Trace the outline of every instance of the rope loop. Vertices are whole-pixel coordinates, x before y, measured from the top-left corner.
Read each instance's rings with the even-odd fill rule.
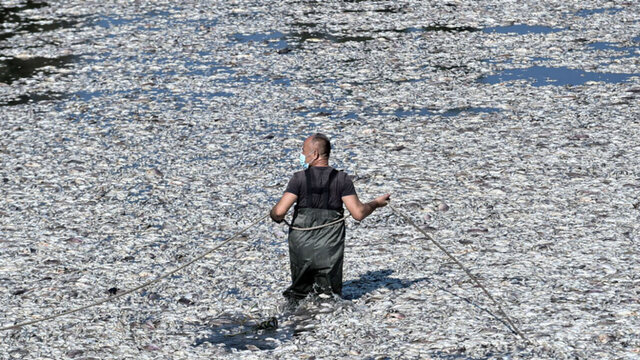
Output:
[[[283,221],[290,229],[302,231],[307,231],[319,229],[331,226],[339,223],[344,221],[352,215],[348,214],[343,217],[329,223],[311,227],[307,228],[303,228],[297,227],[294,226],[285,219]]]
[[[13,325],[0,328],[0,331],[15,329],[25,326],[42,322],[70,314],[108,302],[124,296],[151,285],[162,280],[200,260],[214,251],[228,243],[269,216],[270,215],[266,214],[257,218],[253,222],[226,239],[222,242],[186,263],[172,270],[129,290],[94,302],[87,305],[42,318],[24,322]],[[439,248],[463,270],[494,304],[514,332],[529,344],[533,344],[516,326],[511,319],[502,308],[500,304],[470,271],[438,242],[432,238],[428,233],[421,228],[409,217],[389,204],[391,211],[411,225]],[[285,220],[283,221],[293,230],[307,231],[319,229],[337,224],[346,220],[352,214],[347,214],[346,216],[326,224],[305,228],[295,227]],[[277,327],[277,319],[273,323],[273,318],[265,322],[258,324],[258,328],[266,328]]]

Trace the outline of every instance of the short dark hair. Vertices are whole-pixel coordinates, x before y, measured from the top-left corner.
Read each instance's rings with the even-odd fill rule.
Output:
[[[317,150],[320,157],[324,157],[329,158],[331,150],[331,144],[329,138],[325,135],[321,133],[317,133],[312,136],[312,141],[314,145]]]

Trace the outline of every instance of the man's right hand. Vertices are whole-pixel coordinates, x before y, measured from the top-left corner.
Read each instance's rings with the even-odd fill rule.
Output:
[[[272,209],[269,214],[271,218],[274,222],[278,223],[278,224],[283,222],[284,218],[279,217],[276,215],[274,213],[273,209]]]

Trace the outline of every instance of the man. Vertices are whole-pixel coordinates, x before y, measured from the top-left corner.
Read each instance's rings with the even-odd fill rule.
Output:
[[[269,213],[274,222],[281,222],[290,208],[296,202],[291,226],[301,228],[308,228],[330,223],[343,218],[343,203],[356,221],[361,221],[378,208],[386,205],[391,195],[386,194],[364,204],[359,200],[352,182],[348,175],[329,166],[329,159],[331,148],[329,139],[324,134],[316,133],[304,141],[300,158],[301,166],[306,170],[296,172],[290,180],[282,197]],[[300,300],[310,292],[341,295],[344,251],[345,226],[343,221],[329,226],[313,230],[298,230],[290,228],[288,239],[292,284],[284,293],[287,298],[294,301]]]

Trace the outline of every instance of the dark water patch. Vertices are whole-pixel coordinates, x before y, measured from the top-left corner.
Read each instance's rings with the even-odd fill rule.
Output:
[[[276,78],[272,80],[273,84],[278,85],[290,86],[291,85],[291,81],[289,78],[285,78],[284,77],[280,78]]]
[[[171,12],[170,11],[162,10],[150,10],[144,14],[144,17],[169,17],[171,16]]]
[[[480,29],[475,27],[467,26],[458,26],[436,25],[431,25],[425,27],[417,28],[421,31],[426,32],[473,32],[480,31]]]
[[[19,12],[30,9],[36,9],[48,6],[46,2],[39,2],[27,1],[24,5],[12,7],[0,7],[0,23],[6,29],[0,33],[0,41],[8,39],[18,34],[27,33],[37,33],[51,31],[62,28],[71,28],[79,22],[74,19],[32,19],[21,15]]]
[[[420,108],[416,109],[397,109],[391,114],[399,118],[403,118],[413,116],[429,116],[434,114],[432,110],[433,109],[425,108]]]
[[[433,65],[433,68],[437,71],[444,71],[461,70],[466,73],[470,72],[469,71],[468,67],[465,65],[446,65],[441,64],[437,65]]]
[[[575,13],[575,15],[582,17],[587,17],[596,14],[608,14],[612,15],[617,13],[623,10],[623,8],[598,8],[596,9],[586,9],[580,10]]]
[[[588,44],[586,45],[592,49],[597,50],[607,51],[608,50],[615,51],[625,54],[618,56],[610,56],[607,58],[614,59],[629,58],[636,57],[640,56],[640,46],[624,46],[618,43],[606,42],[597,42]]]
[[[74,26],[79,23],[77,20],[70,19],[72,20],[52,20],[24,21],[16,27],[0,34],[0,41],[8,39],[16,35],[24,33],[37,33],[51,31],[66,28],[70,28]]]
[[[329,117],[334,115],[334,111],[331,109],[322,107],[312,108],[307,108],[303,106],[295,109],[294,108],[294,113],[297,115],[305,117],[309,116],[309,115],[321,117]]]
[[[101,16],[96,18],[92,21],[92,25],[101,27],[107,29],[121,26],[142,20],[138,17],[128,18],[119,18],[108,16]]]
[[[515,34],[545,34],[563,31],[563,28],[555,28],[547,26],[532,25],[520,24],[515,24],[517,25],[503,26],[489,27],[482,30],[483,32],[488,33]]]
[[[10,22],[20,22],[20,17],[18,13],[25,10],[37,9],[49,6],[46,2],[40,1],[34,1],[28,0],[25,4],[11,7],[4,6],[0,6],[0,23],[3,24]]]
[[[516,69],[510,69],[504,70],[496,74],[480,78],[479,83],[494,84],[508,81],[521,80],[525,80],[531,82],[533,86],[540,86],[553,85],[557,86],[572,85],[580,85],[590,81],[613,83],[620,83],[628,81],[631,77],[640,76],[640,73],[631,74],[625,73],[608,73],[588,72],[581,70],[564,67],[557,67],[533,66],[528,68]]]
[[[76,57],[75,55],[66,55],[52,58],[42,57],[35,57],[23,59],[21,58],[11,58],[0,60],[0,82],[3,83],[10,84],[19,79],[31,77],[43,68],[48,67],[53,67],[60,68],[65,67],[74,61]]]
[[[320,32],[308,32],[304,31],[306,32],[292,33],[287,36],[292,39],[295,43],[302,44],[302,43],[319,39],[320,40],[325,40],[336,43],[357,42],[364,42],[369,41],[375,39],[370,36],[348,35],[333,35],[328,33]]]
[[[292,25],[291,26],[297,27],[308,28],[315,28],[318,24],[319,23],[311,22],[294,22],[290,24]]]
[[[214,345],[219,344],[229,351],[233,349],[244,350],[250,349],[254,347],[260,350],[271,350],[277,348],[280,342],[288,341],[293,336],[293,329],[290,327],[278,327],[277,322],[270,319],[261,322],[245,317],[226,317],[211,320],[207,330],[210,333],[200,338],[196,338],[192,346],[196,347],[205,343],[209,343]]]
[[[287,47],[287,43],[284,39],[285,35],[278,31],[274,31],[267,33],[263,33],[243,34],[237,33],[232,36],[233,40],[237,42],[243,43],[260,42],[266,44],[271,48],[280,49]]]
[[[274,31],[266,33],[240,34],[239,33],[232,35],[231,39],[233,42],[246,43],[254,43],[263,44],[273,49],[277,50],[279,54],[287,54],[296,49],[301,48],[302,44],[306,42],[311,42],[321,40],[329,41],[335,43],[360,42],[365,42],[374,40],[373,36],[363,35],[335,35],[318,31],[306,31],[292,32],[285,34],[279,31]]]
[[[54,101],[64,99],[66,95],[59,93],[44,93],[40,94],[27,94],[21,95],[14,99],[9,100],[2,102],[0,100],[0,106],[12,106],[24,104],[27,104],[44,101]]]
[[[221,91],[218,92],[216,92],[208,93],[204,96],[212,98],[215,97],[232,97],[236,95],[233,93]]]
[[[514,59],[509,57],[500,57],[502,58],[494,59],[486,59],[480,60],[484,63],[493,64],[512,64],[514,63]],[[527,59],[525,56],[525,59],[520,60],[517,62],[522,63],[541,63],[552,60],[551,58],[545,57],[532,57]]]
[[[374,30],[374,32],[385,32],[408,33],[413,33],[436,32],[445,32],[449,33],[468,32],[476,32],[482,30],[479,28],[468,26],[452,26],[435,24],[427,26],[419,27],[411,27],[396,29]]]
[[[342,118],[350,120],[357,120],[358,118],[358,117],[357,113],[353,112],[348,112],[342,116]]]

